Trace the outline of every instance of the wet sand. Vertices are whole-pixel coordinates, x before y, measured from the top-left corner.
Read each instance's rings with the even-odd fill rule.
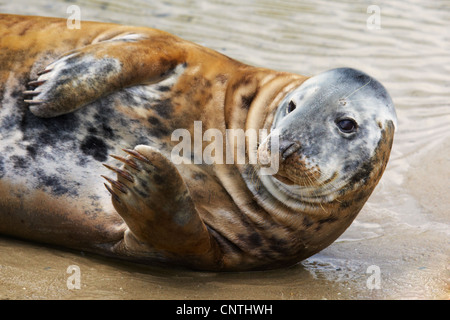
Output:
[[[260,272],[234,273],[210,273],[142,266],[9,238],[0,237],[0,299],[306,299],[450,299],[450,202],[448,194],[450,187],[450,47],[448,39],[448,22],[450,18],[450,7],[446,1],[375,2],[381,8],[381,30],[367,29],[367,3],[318,1],[286,2],[279,4],[272,1],[244,2],[231,0],[218,3],[194,1],[187,6],[171,1],[146,3],[140,0],[130,2],[70,1],[19,1],[0,4],[0,12],[67,17],[66,8],[72,3],[80,6],[83,19],[156,27],[220,51],[237,59],[256,65],[310,75],[333,67],[350,66],[368,72],[386,85],[396,105],[399,121],[390,163],[379,185],[353,224],[335,243],[318,254],[290,268]],[[80,270],[80,289],[69,289],[67,267],[77,265]],[[374,284],[371,266],[380,272],[379,290],[372,288]]]

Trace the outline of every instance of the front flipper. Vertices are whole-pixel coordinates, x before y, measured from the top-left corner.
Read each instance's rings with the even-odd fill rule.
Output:
[[[176,46],[177,39],[163,34],[143,34],[132,37],[128,35],[88,45],[79,49],[73,50],[52,63],[39,73],[37,80],[29,82],[29,86],[33,88],[23,93],[31,98],[25,100],[29,105],[32,113],[40,117],[52,117],[68,113],[113,92],[133,85],[154,83],[163,80],[176,66],[185,63],[185,55],[180,46]]]
[[[149,248],[168,253],[176,260],[185,261],[191,258],[191,262],[185,264],[207,269],[213,269],[220,268],[220,255],[218,246],[201,219],[192,200],[186,185],[175,166],[157,150],[151,147],[141,145],[132,150],[124,150],[130,155],[126,158],[112,156],[124,163],[124,167],[120,169],[106,166],[116,172],[118,177],[117,181],[104,177],[110,182],[111,186],[105,185],[112,195],[112,201],[115,208],[129,226],[129,232],[126,236],[125,243],[129,240],[132,244],[131,246],[136,246],[135,239],[145,248],[146,244]]]

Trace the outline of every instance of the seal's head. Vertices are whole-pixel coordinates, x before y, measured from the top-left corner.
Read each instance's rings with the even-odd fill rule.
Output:
[[[289,199],[296,198],[304,202],[322,203],[333,201],[349,191],[363,187],[374,189],[387,163],[393,139],[393,134],[396,123],[396,115],[392,100],[384,87],[376,80],[363,72],[348,68],[339,68],[324,72],[307,80],[287,95],[277,109],[269,137],[258,147],[258,155],[261,159],[278,151],[279,159],[279,171],[272,176],[264,178],[263,182],[269,180],[278,187],[275,192],[289,194]],[[279,140],[278,148],[273,150],[273,144],[268,142],[278,134]]]

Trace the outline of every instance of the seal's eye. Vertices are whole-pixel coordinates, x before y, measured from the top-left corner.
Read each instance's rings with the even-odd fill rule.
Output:
[[[337,121],[337,125],[341,132],[342,131],[344,133],[351,133],[357,130],[357,126],[356,122],[352,119],[343,119]]]
[[[288,114],[289,113],[295,110],[296,108],[296,104],[291,100],[289,103],[287,110]]]

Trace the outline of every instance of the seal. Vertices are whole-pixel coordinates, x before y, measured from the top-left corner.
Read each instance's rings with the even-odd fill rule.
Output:
[[[309,77],[246,65],[212,50],[155,29],[94,22],[82,22],[81,29],[68,29],[64,19],[26,16],[0,15],[0,233],[21,238],[143,263],[182,266],[195,269],[224,271],[276,268],[295,264],[328,246],[350,225],[376,186],[387,164],[393,140],[396,118],[393,102],[384,87],[376,80],[363,72],[349,68],[338,68]],[[245,139],[244,161],[204,161],[203,156],[212,150],[212,129],[216,142],[225,141],[222,145],[214,144],[215,155],[238,150],[230,131],[266,130],[267,134],[252,150],[250,138]],[[173,155],[182,142],[194,148],[194,152],[179,153],[181,161],[174,161]],[[182,141],[178,129],[195,138]],[[278,165],[271,174],[264,173],[275,161]],[[200,122],[200,141],[195,135]],[[233,153],[227,160],[237,159],[238,153]]]

